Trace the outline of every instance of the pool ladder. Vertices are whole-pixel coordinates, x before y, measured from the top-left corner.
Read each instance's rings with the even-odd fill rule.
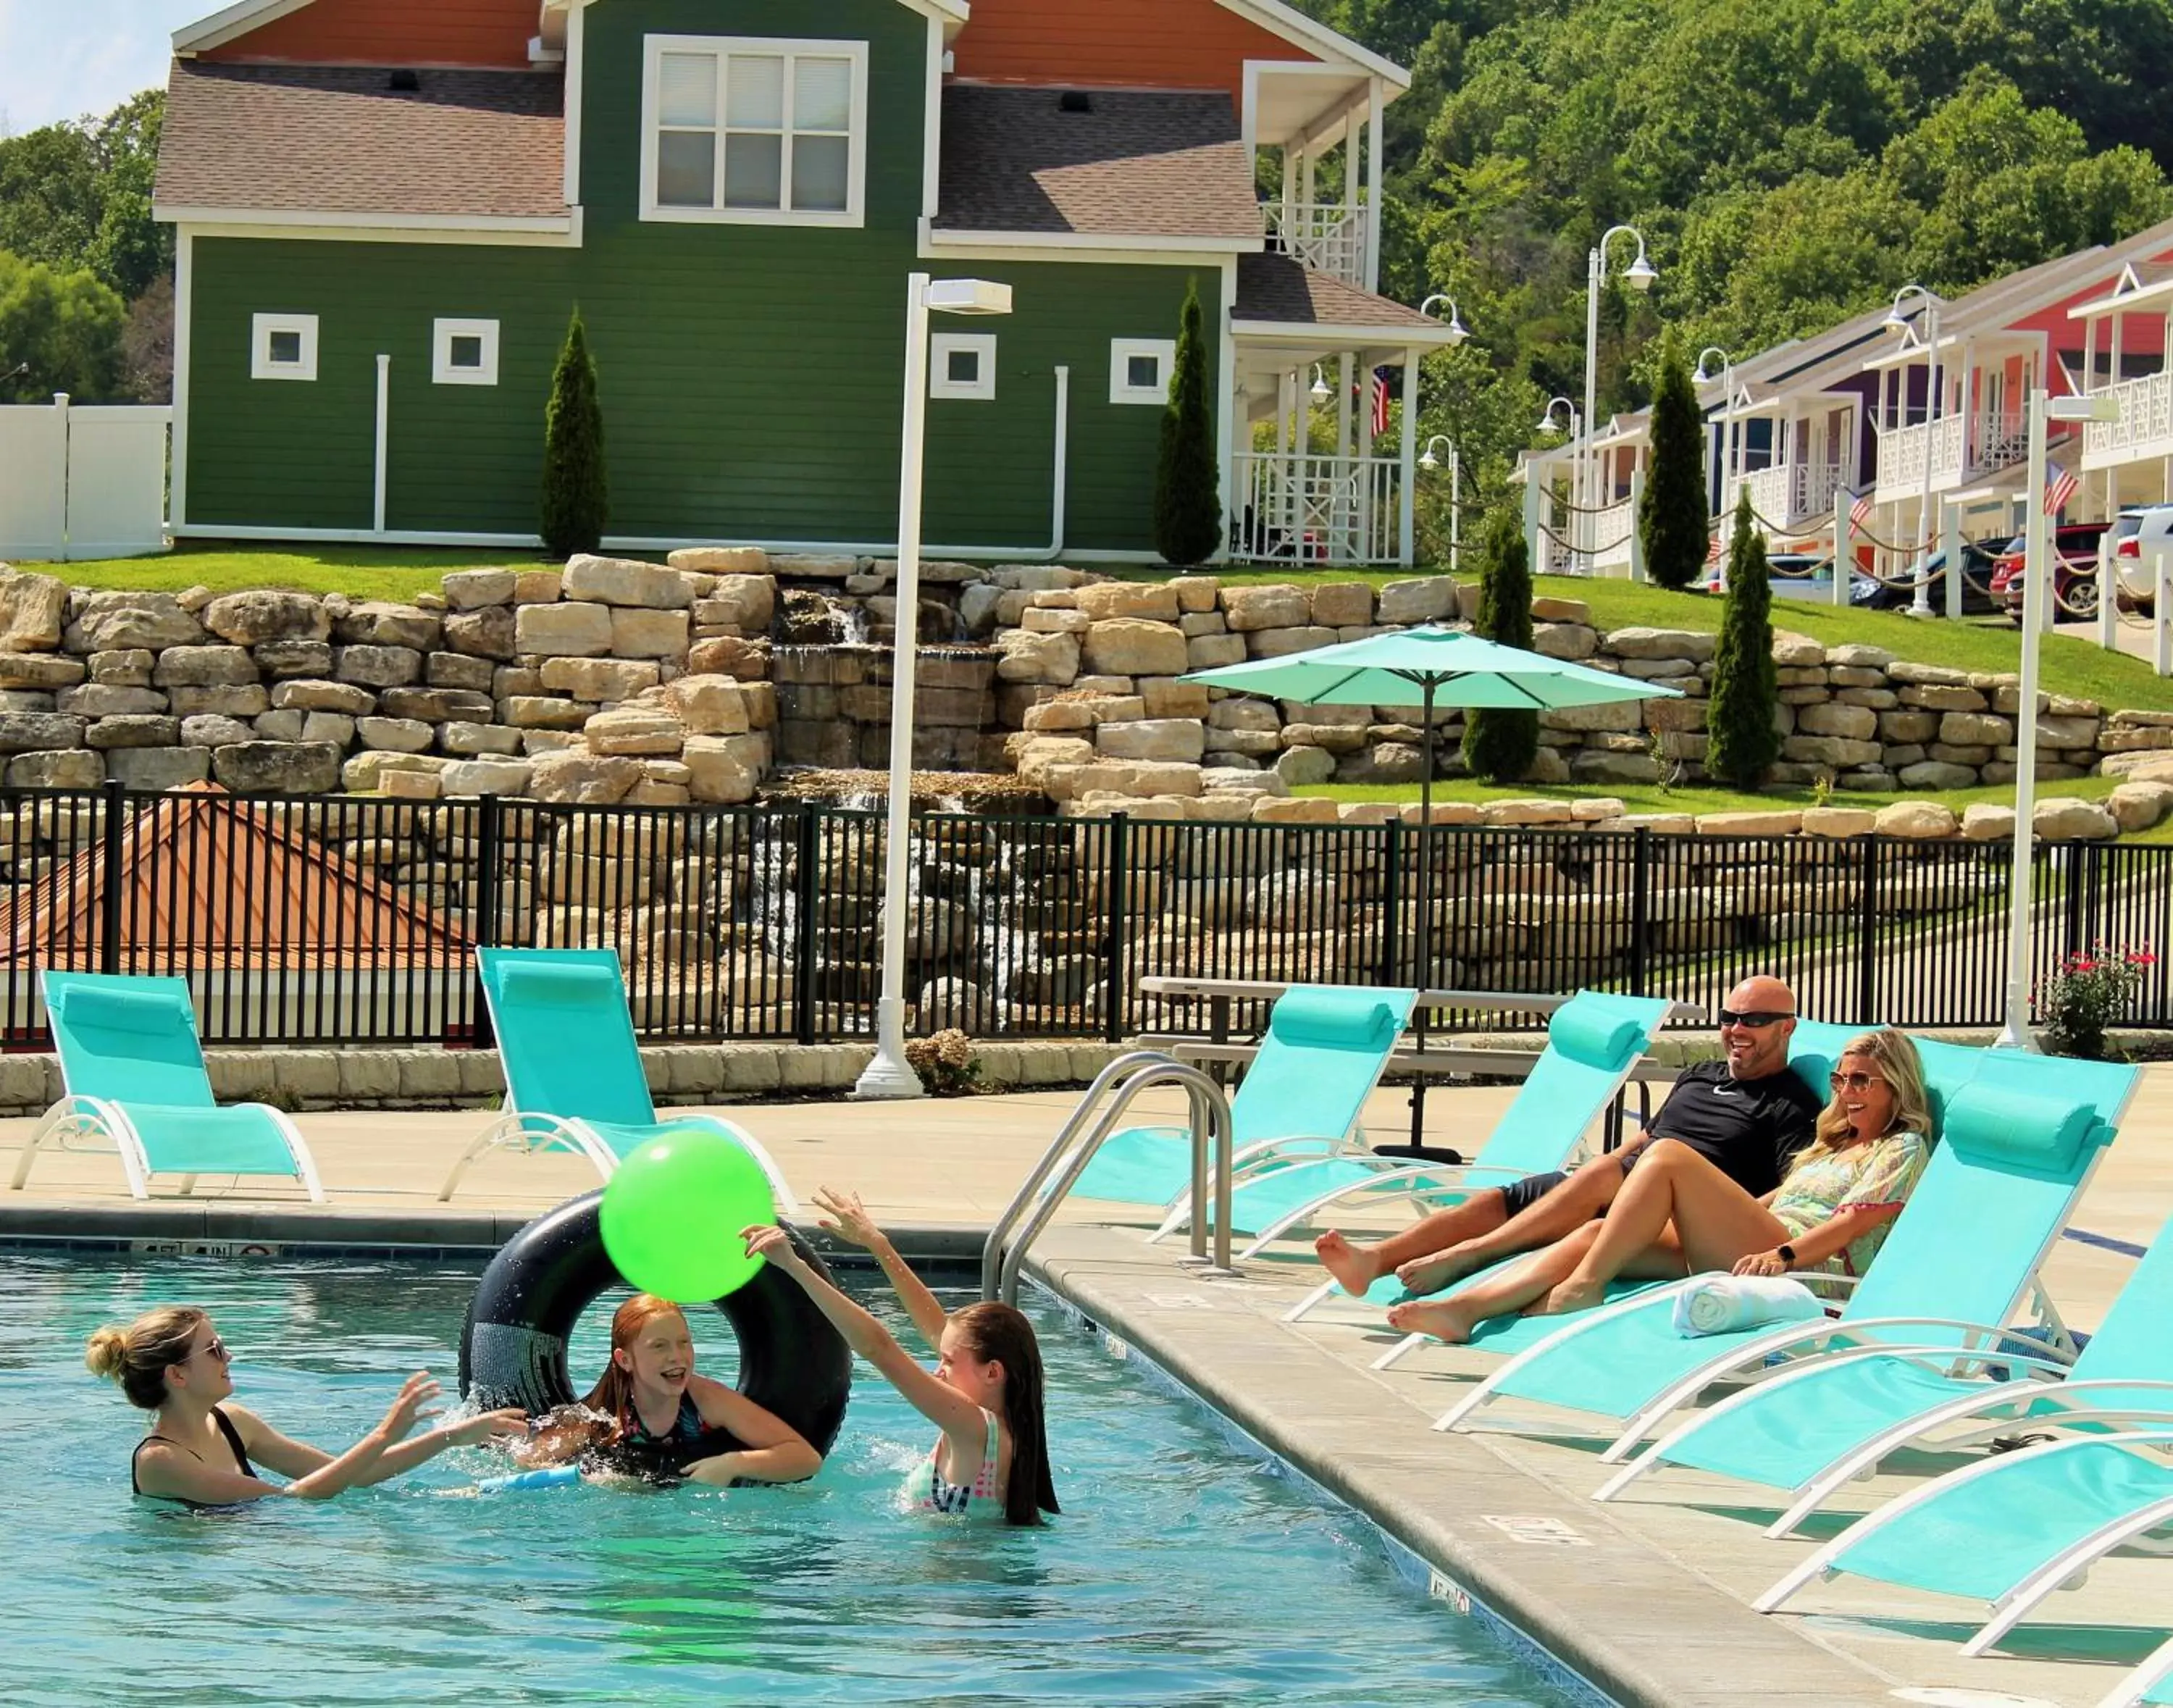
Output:
[[[1222,1089],[1203,1070],[1161,1052],[1139,1049],[1114,1059],[1098,1075],[994,1225],[984,1246],[981,1290],[985,1300],[1016,1303],[1019,1274],[1027,1253],[1139,1093],[1153,1086],[1178,1083],[1189,1092],[1192,1203],[1201,1203],[1208,1192],[1211,1145],[1214,1180],[1213,1257],[1210,1263],[1206,1219],[1192,1217],[1189,1254],[1180,1261],[1201,1266],[1204,1274],[1231,1274],[1230,1231],[1233,1132],[1229,1102]]]

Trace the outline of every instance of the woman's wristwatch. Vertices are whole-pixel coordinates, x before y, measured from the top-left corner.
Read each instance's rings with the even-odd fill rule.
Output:
[[[1798,1260],[1795,1250],[1792,1244],[1784,1242],[1776,1248],[1777,1254],[1784,1263],[1791,1267],[1794,1266]]]

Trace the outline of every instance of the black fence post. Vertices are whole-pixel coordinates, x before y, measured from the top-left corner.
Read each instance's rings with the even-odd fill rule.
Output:
[[[1400,985],[1402,956],[1401,886],[1401,825],[1399,814],[1384,820],[1383,875],[1383,891],[1384,938],[1378,979],[1382,986],[1393,988]]]
[[[2094,914],[2096,868],[2095,845],[2071,843],[2064,845],[2068,878],[2065,897],[2066,959],[2091,950],[2089,920]]]
[[[499,942],[501,886],[500,864],[504,848],[501,801],[497,795],[480,796],[477,810],[475,862],[477,875],[469,935],[477,947],[496,947]],[[494,1048],[498,1040],[479,974],[471,978],[470,991],[472,1039],[477,1048]]]
[[[1125,1008],[1129,999],[1125,977],[1129,947],[1130,821],[1127,815],[1119,812],[1110,815],[1108,840],[1110,912],[1103,989],[1105,1041],[1114,1045],[1124,1036]]]
[[[100,897],[100,971],[107,974],[117,974],[121,969],[122,896],[121,886],[123,816],[126,808],[126,793],[120,781],[110,779],[103,786],[102,848],[102,881]]]
[[[795,1032],[797,1042],[804,1046],[817,1043],[816,989],[817,900],[821,892],[818,877],[821,839],[818,808],[813,801],[801,800],[798,809],[793,945]]]
[[[1879,918],[1879,842],[1875,836],[1860,838],[1862,853],[1859,904],[1859,964],[1858,1003],[1858,1024],[1869,1027],[1881,1023],[1877,1010],[1877,924]]]
[[[1643,998],[1647,994],[1647,961],[1650,914],[1650,890],[1652,874],[1652,845],[1650,827],[1639,825],[1633,832],[1632,935],[1630,948],[1630,989],[1631,995]]]

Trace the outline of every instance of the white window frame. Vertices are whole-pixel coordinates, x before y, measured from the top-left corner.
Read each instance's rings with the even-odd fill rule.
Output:
[[[931,399],[995,401],[996,395],[997,337],[992,334],[941,332],[931,335],[929,376],[929,395]],[[972,352],[978,358],[977,379],[972,382],[957,382],[948,378],[948,358],[952,353]]]
[[[701,35],[652,35],[644,37],[640,145],[640,218],[645,222],[860,228],[864,225],[868,113],[868,43],[845,40]],[[721,205],[725,180],[722,158],[718,160],[712,189],[720,204],[709,208],[662,205],[657,198],[661,60],[666,54],[708,54],[720,59],[734,55],[785,57],[785,119],[780,171],[780,199],[790,195],[792,159],[792,58],[795,56],[849,59],[850,65],[850,127],[848,136],[847,206],[840,211],[728,207]],[[725,132],[726,115],[720,110],[718,132]]]
[[[493,386],[499,384],[499,321],[493,320],[461,318],[438,318],[434,322],[433,348],[433,381],[434,385]],[[477,368],[456,367],[452,360],[453,341],[463,337],[479,338],[482,345],[482,364]]]
[[[1115,339],[1111,342],[1110,401],[1113,405],[1165,406],[1168,400],[1169,388],[1173,377],[1176,347],[1174,339]],[[1144,356],[1154,356],[1161,364],[1162,384],[1154,387],[1135,386],[1130,382],[1129,368],[1131,359]]]
[[[318,378],[319,318],[315,315],[281,313],[260,313],[251,315],[251,379],[313,382]],[[299,339],[299,359],[294,363],[274,362],[271,353],[272,336],[281,333],[294,333]]]

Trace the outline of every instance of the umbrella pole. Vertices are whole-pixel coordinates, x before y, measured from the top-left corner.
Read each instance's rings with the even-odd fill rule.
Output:
[[[1430,888],[1431,791],[1433,777],[1435,684],[1430,678],[1423,686],[1421,739],[1422,762],[1421,819],[1419,839],[1420,869],[1418,886],[1417,984],[1422,993],[1428,985],[1431,943]],[[1411,1103],[1410,1145],[1422,1145],[1426,1080],[1423,1070],[1415,1071]],[[1416,1048],[1421,1055],[1426,1048],[1427,1012],[1422,999],[1417,1012]]]

